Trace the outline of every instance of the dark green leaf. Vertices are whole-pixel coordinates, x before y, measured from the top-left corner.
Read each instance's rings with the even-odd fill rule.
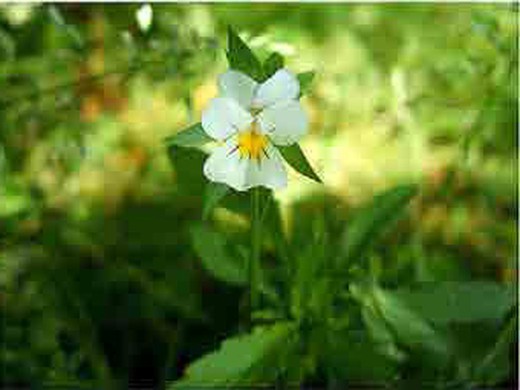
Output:
[[[207,181],[203,174],[203,165],[207,155],[198,149],[181,147],[174,144],[168,145],[168,155],[175,171],[175,181],[177,189],[182,193],[187,193],[201,199],[206,185]]]
[[[375,197],[370,204],[359,211],[357,213],[350,222],[344,234],[342,253],[342,259],[346,261],[357,259],[395,222],[404,214],[405,208],[417,191],[416,185],[402,185],[389,190]]]
[[[277,377],[280,362],[272,352],[286,349],[295,331],[293,324],[289,323],[281,323],[266,327],[256,327],[252,333],[227,339],[222,344],[220,349],[205,356],[188,366],[183,379],[173,384],[169,390],[208,387],[217,388],[236,387],[240,386],[247,387],[257,384],[262,381],[264,385],[268,381],[273,381]]]
[[[516,314],[511,317],[502,330],[499,335],[496,342],[484,357],[480,363],[475,369],[474,378],[477,386],[489,386],[496,385],[507,378],[511,370],[511,357],[512,346],[518,342],[517,337],[518,323]]]
[[[218,204],[231,190],[227,185],[220,183],[209,182],[206,186],[206,190],[204,198],[203,213],[203,219],[207,219],[209,215]]]
[[[172,146],[172,145],[184,147],[190,147],[197,148],[202,146],[212,140],[206,133],[202,127],[201,123],[197,123],[182,131],[177,133],[172,136],[166,138],[165,141],[168,146]]]
[[[297,75],[298,80],[300,84],[300,96],[301,96],[308,92],[309,89],[315,76],[315,72],[314,71],[310,71],[308,72],[304,72]]]
[[[333,342],[329,343],[327,350],[327,354],[323,357],[324,363],[330,370],[330,374],[337,380],[343,382],[347,382],[354,387],[368,383],[386,383],[394,378],[397,372],[397,362],[383,355],[373,342],[367,337],[366,333],[357,331],[334,333],[332,338]]]
[[[285,146],[279,147],[280,152],[286,161],[297,171],[307,177],[317,182],[322,183],[321,179],[317,175],[312,168],[310,164],[303,153],[303,152],[298,144],[294,144],[290,146]]]
[[[243,72],[259,82],[263,81],[263,72],[261,63],[252,51],[233,30],[231,27],[228,27],[228,46],[227,57],[230,68]]]
[[[276,71],[284,67],[284,60],[283,56],[278,53],[273,53],[264,61],[263,68],[264,78],[265,80],[272,76]]]
[[[408,305],[411,309],[418,313],[428,320],[435,323],[444,324],[454,322],[470,322],[502,319],[515,302],[514,287],[491,282],[475,281],[471,282],[445,282],[425,283],[414,289],[397,289],[393,294]]]
[[[246,265],[240,256],[234,256],[229,253],[226,246],[226,242],[223,236],[219,233],[201,224],[197,224],[191,228],[191,237],[192,243],[196,252],[200,258],[205,269],[213,276],[217,279],[235,285],[245,285],[247,278]]]

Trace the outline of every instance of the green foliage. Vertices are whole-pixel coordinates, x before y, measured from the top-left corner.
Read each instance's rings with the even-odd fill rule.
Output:
[[[252,333],[224,340],[220,349],[205,356],[191,364],[186,370],[184,378],[172,385],[170,389],[181,389],[195,387],[210,387],[228,388],[240,386],[251,386],[257,383],[275,383],[278,374],[282,369],[280,357],[293,341],[294,325],[289,323],[280,323],[272,326],[254,328]],[[267,358],[270,362],[264,362]]]
[[[212,211],[218,204],[231,190],[227,185],[220,183],[209,182],[206,187],[204,199],[203,212],[203,219],[207,219]]]
[[[374,244],[379,237],[394,223],[402,217],[406,208],[410,201],[417,192],[417,187],[413,185],[406,185],[393,188],[375,197],[371,203],[356,213],[349,223],[343,235],[344,239],[342,248],[341,261],[346,262],[360,259],[362,253],[366,252],[370,245]]]
[[[154,26],[143,35],[135,21],[136,5],[105,6],[43,5],[0,6],[0,317],[2,321],[1,388],[165,388],[187,388],[244,386],[344,388],[389,386],[402,389],[514,387],[516,383],[518,210],[518,6],[495,4],[461,4],[452,6],[353,4],[244,4],[153,5]],[[263,81],[283,66],[301,70],[313,66],[320,71],[297,74],[319,136],[307,139],[313,148],[326,151],[320,169],[330,182],[325,186],[296,186],[275,194],[260,188],[263,239],[260,243],[261,281],[257,311],[248,316],[245,259],[249,258],[249,195],[207,181],[202,172],[209,138],[198,123],[163,140],[170,133],[198,121],[201,109],[214,92],[215,77],[226,67],[220,45],[231,22],[226,51],[230,66]],[[320,181],[298,146],[281,150],[292,167],[312,180]],[[376,188],[387,189],[370,199]]]
[[[278,147],[281,153],[285,160],[297,171],[307,177],[319,183],[323,183],[322,182],[318,175],[314,171],[310,164],[306,158],[298,144],[294,144],[289,146],[284,146]]]
[[[404,288],[394,291],[393,295],[403,302],[413,310],[431,322],[439,324],[447,324],[455,322],[496,321],[502,319],[515,302],[513,286],[509,286],[497,283],[481,281],[472,281],[468,282],[436,282],[421,284],[412,289]]]
[[[255,80],[259,82],[263,81],[264,75],[261,63],[252,51],[233,30],[229,25],[228,30],[228,47],[226,53],[230,68],[244,73],[250,76]]]
[[[247,271],[246,266],[243,260],[240,256],[229,254],[224,239],[221,234],[204,225],[194,225],[191,231],[191,239],[195,250],[200,258],[205,269],[214,277],[224,282],[236,285],[244,285],[247,280]]]
[[[172,136],[166,138],[165,142],[167,146],[175,146],[193,148],[198,148],[211,141],[212,140],[206,133],[199,122],[182,131]]]
[[[419,348],[431,351],[440,354],[447,354],[447,345],[443,339],[430,324],[420,316],[407,307],[404,303],[392,294],[376,288],[371,293],[372,304],[375,305],[377,312],[381,315],[383,320],[392,330],[396,336],[399,342],[412,348]]]
[[[324,365],[330,369],[330,375],[339,383],[347,382],[354,386],[362,386],[368,382],[368,377],[372,386],[387,385],[393,381],[398,370],[398,366],[396,362],[387,357],[377,349],[377,345],[363,332],[359,331],[351,331],[347,332],[339,332],[335,333],[330,337],[334,340],[328,349],[324,351]]]
[[[491,386],[505,379],[508,375],[512,367],[510,359],[512,347],[516,344],[515,340],[518,327],[518,318],[515,316],[511,317],[499,334],[496,341],[487,352],[474,370],[473,377],[474,384]]]
[[[300,84],[300,96],[301,96],[307,93],[313,81],[315,76],[315,72],[313,71],[308,71],[310,72],[299,73],[297,76],[298,80]]]
[[[278,70],[284,67],[284,58],[278,53],[273,53],[264,61],[263,66],[264,79],[268,79],[270,77]]]

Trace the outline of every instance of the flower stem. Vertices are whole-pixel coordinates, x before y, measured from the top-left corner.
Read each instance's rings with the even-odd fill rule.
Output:
[[[260,200],[260,188],[253,188],[251,194],[251,248],[249,268],[249,284],[250,294],[249,296],[250,300],[249,304],[250,316],[250,321],[254,310],[258,308],[259,297],[260,271],[260,254],[261,232]]]

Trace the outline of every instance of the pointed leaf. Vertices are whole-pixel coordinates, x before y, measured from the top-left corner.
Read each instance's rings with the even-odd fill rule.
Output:
[[[166,138],[165,143],[169,146],[175,145],[176,146],[187,147],[191,147],[198,148],[213,140],[207,135],[202,126],[200,122],[196,124],[191,126],[186,129]]]
[[[284,67],[284,60],[283,56],[278,53],[275,52],[270,55],[264,62],[263,67],[264,78],[265,80],[272,76],[276,71]]]
[[[280,323],[267,327],[257,327],[249,334],[238,336],[225,340],[219,350],[208,354],[188,366],[183,379],[173,384],[169,390],[193,388],[203,388],[250,387],[256,385],[261,381],[264,386],[266,382],[275,380],[280,369],[276,351],[284,352],[293,338],[291,337],[295,332],[294,324],[288,323]]]
[[[228,27],[228,46],[227,57],[230,68],[244,73],[248,75],[258,82],[262,82],[263,76],[262,65],[258,59],[252,51],[233,30],[231,27]]]
[[[204,198],[203,213],[203,219],[207,219],[212,211],[218,204],[231,190],[227,185],[220,183],[209,182],[206,186],[206,190]]]
[[[318,176],[314,171],[310,164],[303,153],[299,145],[295,143],[295,144],[288,146],[283,146],[279,147],[279,149],[286,162],[290,164],[295,170],[307,177],[317,182],[322,183],[321,179]]]

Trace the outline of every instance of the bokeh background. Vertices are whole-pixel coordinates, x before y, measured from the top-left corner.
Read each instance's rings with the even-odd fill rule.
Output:
[[[201,220],[205,182],[197,162],[182,154],[170,156],[163,139],[199,121],[201,111],[216,92],[216,77],[227,68],[225,56],[226,28],[230,24],[262,58],[274,51],[284,55],[287,67],[296,72],[316,71],[314,84],[303,100],[312,128],[300,145],[324,183],[317,184],[291,171],[288,188],[276,193],[287,234],[297,248],[319,229],[336,236],[353,211],[379,192],[401,183],[419,183],[420,191],[404,221],[370,252],[370,267],[384,285],[400,286],[418,282],[483,280],[516,283],[518,239],[518,4],[461,4],[153,4],[150,26],[136,16],[141,5],[20,4],[0,6],[0,315],[2,319],[2,382],[11,385],[74,383],[90,386],[110,376],[125,384],[155,387],[179,377],[188,363],[217,347],[222,338],[236,333],[243,290],[215,280],[202,267],[192,243],[192,226]],[[238,246],[247,247],[249,222],[246,215],[218,206],[211,215],[210,222]],[[325,383],[318,369],[302,380],[306,383]],[[270,241],[264,244],[263,257],[276,262]],[[516,375],[512,369],[503,381],[512,384]]]

